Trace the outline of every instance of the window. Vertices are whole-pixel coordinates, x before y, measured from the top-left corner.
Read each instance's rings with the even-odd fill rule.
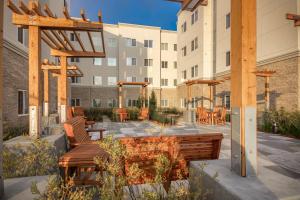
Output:
[[[92,104],[93,107],[101,107],[101,100],[99,99],[93,99]]]
[[[153,66],[153,59],[144,59],[144,66]]]
[[[196,65],[192,67],[191,70],[191,77],[193,78],[198,76],[198,65]]]
[[[180,101],[181,108],[185,108],[185,99],[183,98],[181,98]]]
[[[137,100],[127,99],[126,103],[127,105],[127,107],[132,107],[137,106]]]
[[[164,99],[162,99],[161,102],[161,107],[168,107],[169,105],[168,104],[168,100]]]
[[[70,40],[73,41],[78,41],[76,35],[75,37],[75,33],[70,33]],[[78,32],[77,34],[79,34]]]
[[[135,77],[127,77],[126,81],[127,79],[127,82],[136,82],[137,80],[137,78]]]
[[[102,77],[100,76],[94,76],[93,79],[93,84],[96,85],[102,85]]]
[[[230,99],[230,95],[228,94],[224,96],[224,102],[223,103],[227,110],[230,110],[231,104]]]
[[[183,72],[182,70],[182,80],[183,80],[187,79],[187,73],[185,69]]]
[[[161,79],[161,86],[168,86],[168,79]]]
[[[182,48],[182,55],[183,57],[187,55],[186,46]]]
[[[81,78],[79,77],[71,77],[71,83],[76,84],[76,83],[80,83],[81,82]]]
[[[174,44],[174,51],[177,51],[177,44]]]
[[[102,58],[94,58],[93,60],[93,64],[96,66],[101,66],[102,64]]]
[[[198,100],[197,102],[196,98],[192,98],[191,107],[194,108],[198,107]]]
[[[18,90],[18,115],[23,115],[28,114],[28,100],[27,91],[25,90]]]
[[[181,26],[181,30],[182,32],[186,32],[187,28],[187,25],[185,21]]]
[[[70,58],[71,62],[78,62],[76,63],[80,62],[80,58],[76,57],[72,57]]]
[[[108,38],[108,46],[113,48],[116,47],[117,47],[117,42],[116,38]]]
[[[144,80],[144,82],[148,82],[149,84],[153,84],[153,78],[151,77],[145,77]]]
[[[116,99],[110,99],[106,102],[108,103],[108,107],[112,108],[117,106],[117,102]]]
[[[174,61],[174,69],[177,69],[177,61]]]
[[[192,26],[197,20],[198,22],[198,10],[196,10],[191,16],[191,22]]]
[[[23,34],[24,30],[22,27],[18,27],[18,40],[22,45],[24,42],[24,38]]]
[[[126,38],[126,46],[129,47],[135,47],[136,45],[136,39]]]
[[[197,49],[198,47],[198,37],[196,37],[193,41],[192,39],[191,46],[191,51],[193,51]]]
[[[161,63],[161,67],[164,68],[168,68],[168,61],[162,61]]]
[[[127,66],[136,66],[136,58],[127,57],[126,62]]]
[[[111,86],[115,86],[117,82],[117,78],[115,77],[108,77],[108,85]]]
[[[161,50],[163,50],[167,51],[168,49],[168,43],[161,43]]]
[[[231,17],[229,12],[226,16],[226,29],[229,29],[231,25],[231,18],[230,20]]]
[[[109,66],[116,66],[117,65],[117,61],[116,58],[109,58],[107,59],[108,65]]]
[[[174,83],[173,81],[175,87],[176,85],[177,87],[177,79],[174,79]]]
[[[226,54],[226,66],[230,66],[231,62],[230,64],[231,61],[230,60],[230,55],[231,57],[230,51],[227,51]]]
[[[153,40],[144,40],[144,47],[149,48],[153,48]]]
[[[71,101],[71,106],[80,106],[81,104],[80,99],[76,98],[72,98]]]

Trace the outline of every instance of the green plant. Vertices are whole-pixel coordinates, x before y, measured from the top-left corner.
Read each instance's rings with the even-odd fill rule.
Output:
[[[261,130],[267,132],[275,132],[281,134],[287,135],[291,135],[295,137],[300,138],[300,111],[287,112],[282,107],[281,109],[277,111],[275,110],[267,111],[263,113],[262,121]]]
[[[33,182],[31,186],[31,193],[38,196],[34,199],[36,200],[59,200],[57,199],[64,200],[90,200],[94,199],[96,194],[96,188],[77,187],[72,184],[69,182],[65,184],[61,178],[57,175],[52,175],[54,176],[50,176],[48,180],[48,184],[44,192],[42,192],[38,189],[37,184],[36,182]]]
[[[23,147],[20,145],[16,145],[8,147],[4,145],[3,152],[3,174],[5,178],[17,177],[24,176],[35,176],[46,175],[54,173],[58,171],[58,156],[55,147],[51,145],[45,140],[36,139],[31,145],[27,147]]]
[[[152,117],[152,121],[153,120],[162,124],[169,124],[171,123],[171,119],[166,116],[166,115],[156,112],[155,112]]]
[[[163,113],[166,114],[171,114],[182,115],[183,113],[175,107],[171,108],[162,108],[158,109],[158,111]]]
[[[111,119],[112,119],[113,111],[113,109],[111,108],[88,108],[90,109],[85,109],[85,115],[89,121],[90,120],[91,120],[99,122],[103,121],[103,117],[104,115],[110,118]]]
[[[150,119],[152,119],[154,115],[157,111],[156,112],[157,108],[157,103],[156,96],[153,90],[151,93],[151,95],[149,101],[149,115]]]
[[[3,140],[5,141],[15,137],[24,135],[28,135],[29,131],[29,127],[27,124],[26,126],[22,126],[10,127],[6,128],[3,132],[4,132],[3,135]]]

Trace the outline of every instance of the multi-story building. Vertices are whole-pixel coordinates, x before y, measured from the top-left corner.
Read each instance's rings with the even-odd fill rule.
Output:
[[[28,108],[28,30],[18,27],[12,23],[12,12],[6,5],[4,8],[4,28],[3,33],[4,37],[3,60],[4,67],[3,68],[3,89],[4,87],[3,101],[3,121],[4,129],[11,127],[25,126],[29,123]],[[64,0],[51,1],[51,0],[38,1],[42,6],[46,3],[58,16],[62,15],[62,12],[64,4]],[[51,87],[50,112],[54,112],[57,107],[56,79],[51,78]],[[46,58],[54,61],[54,58],[50,57],[49,48],[42,42],[42,59]],[[18,5],[18,1],[14,0],[14,4]],[[24,1],[26,4],[28,1]]]
[[[158,100],[158,104],[163,107],[172,107],[176,106],[177,65],[177,33],[173,31],[162,30],[158,27],[119,23],[115,25],[109,24],[104,24],[104,33],[106,52],[106,58],[84,59],[75,59],[71,60],[83,70],[84,77],[72,79],[71,89],[72,103],[73,106],[93,107],[118,107],[118,88],[117,81],[134,82],[149,82],[147,89],[148,97],[153,90]],[[135,106],[137,101],[140,96],[141,87],[128,86],[124,86],[122,90],[123,103],[126,107]],[[88,42],[87,37],[82,40]],[[74,37],[70,35],[72,41]]]
[[[287,13],[300,14],[299,8],[300,4],[299,0],[292,1],[288,0],[261,0],[257,2],[257,69],[260,70],[264,69],[275,70],[276,74],[270,78],[270,109],[279,109],[283,107],[288,110],[300,109],[300,65],[299,58],[300,42],[299,44],[300,29],[294,26],[293,21],[289,21],[285,17]],[[221,80],[230,75],[230,43],[231,45],[230,28],[230,0],[226,0],[216,1],[209,1],[208,7],[197,7],[194,12],[180,11],[178,15],[178,47],[181,52],[178,56],[178,80],[183,81],[195,78],[199,78],[203,79],[210,78]],[[223,105],[230,109],[230,79],[216,86],[214,90],[216,105]],[[265,80],[257,76],[257,102],[259,112],[264,109],[264,103]],[[208,92],[203,89],[198,89],[202,86],[195,86],[193,93],[195,99],[200,99],[200,103],[208,97]],[[180,107],[185,107],[183,102],[186,97],[183,84],[178,86],[178,97],[182,103],[177,105]],[[193,66],[197,66],[197,74]],[[199,49],[193,50],[196,45]],[[206,85],[201,88],[208,88]]]

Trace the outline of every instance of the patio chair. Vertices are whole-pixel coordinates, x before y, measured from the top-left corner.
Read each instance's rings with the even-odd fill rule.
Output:
[[[149,118],[149,109],[147,108],[141,108],[138,119],[141,120],[148,120]]]
[[[116,111],[119,117],[121,123],[122,122],[123,122],[127,120],[128,118],[128,114],[126,109],[124,108],[118,108]]]
[[[220,110],[219,115],[217,115],[215,119],[217,124],[220,124],[225,125],[226,121],[226,114],[227,112],[225,107],[222,107]]]
[[[69,143],[71,148],[73,148],[81,144],[92,143],[94,142],[89,134],[91,132],[99,132],[100,134],[100,140],[103,139],[103,131],[105,131],[105,129],[102,129],[86,130],[85,125],[85,120],[83,117],[77,116],[79,117],[74,117],[64,123],[64,127]]]
[[[209,113],[205,110],[207,109],[203,108],[200,116],[200,122],[204,124],[209,124],[210,118]]]
[[[77,107],[72,107],[71,109],[72,113],[71,113],[73,117],[80,116],[84,118],[85,119],[85,123],[86,127],[92,126],[92,128],[95,123],[95,121],[91,120],[87,120],[87,118],[84,113],[84,109],[81,107],[79,107],[75,106]]]

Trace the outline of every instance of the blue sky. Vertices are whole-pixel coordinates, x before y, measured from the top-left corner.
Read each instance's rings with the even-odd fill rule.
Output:
[[[88,18],[93,20],[97,20],[97,14],[99,9],[102,10],[103,18],[104,23],[110,23],[115,24],[119,22],[128,23],[156,26],[162,27],[162,29],[176,30],[176,23],[177,17],[176,15],[180,8],[180,5],[177,3],[169,2],[165,0],[71,0],[71,16],[79,16],[80,10],[81,8],[85,9]]]

